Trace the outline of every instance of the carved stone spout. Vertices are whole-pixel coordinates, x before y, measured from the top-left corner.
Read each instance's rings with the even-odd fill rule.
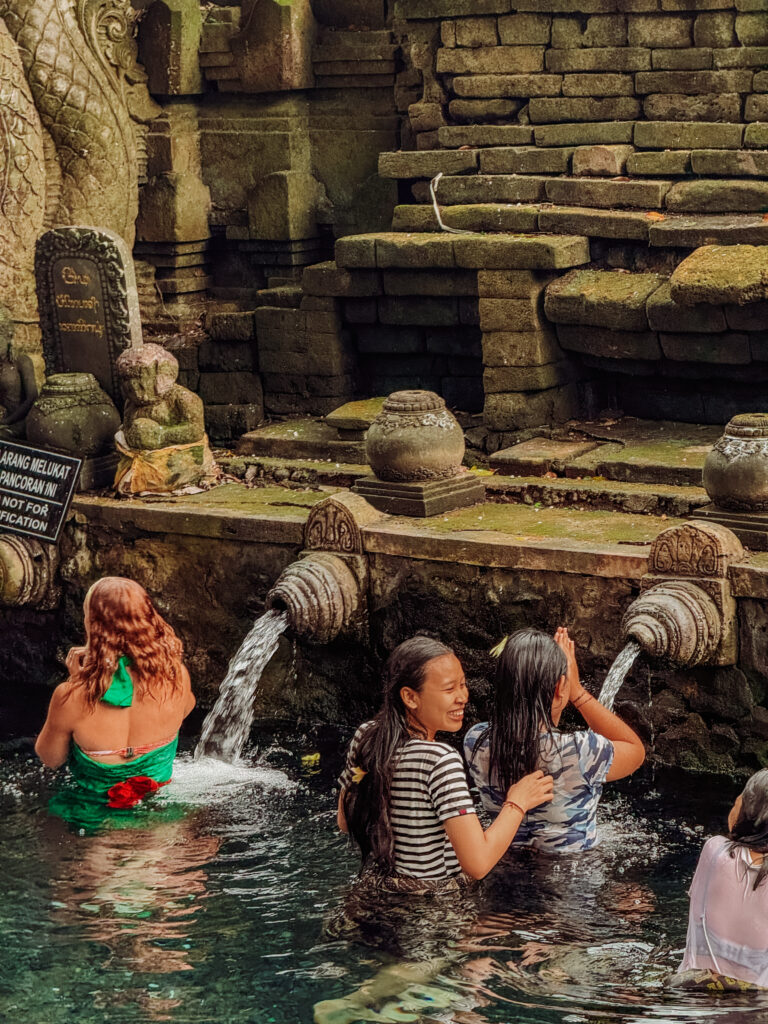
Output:
[[[711,597],[697,585],[687,580],[672,580],[652,586],[630,605],[622,621],[622,630],[626,638],[636,640],[647,654],[653,657],[671,661],[681,666],[692,666],[709,660],[720,644],[722,631],[721,614]]]
[[[334,639],[356,614],[363,600],[362,588],[355,573],[344,559],[331,552],[318,551],[309,553],[286,568],[268,595],[266,602],[267,608],[288,611],[291,631],[300,637],[319,643],[326,643]]]
[[[381,518],[381,514],[359,496],[345,492],[330,496],[314,506],[307,521],[304,532],[304,550],[297,560],[285,569],[267,596],[266,608],[285,609],[289,615],[291,631],[297,636],[319,643],[329,642],[342,631],[356,632],[361,639],[365,632],[368,594],[368,563],[364,552],[363,531],[367,525]]]
[[[53,608],[58,601],[59,589],[56,580],[56,571],[58,564],[58,551],[55,545],[42,543],[38,540],[9,534],[0,538],[0,606],[7,607],[30,606],[43,610]]]
[[[691,522],[662,531],[652,544],[648,572],[641,580],[641,594],[627,609],[622,622],[622,631],[626,639],[635,639],[651,657],[664,659],[686,667],[704,663],[722,665],[735,664],[737,655],[736,618],[735,600],[730,589],[729,566],[744,556],[741,544],[729,530],[717,524]]]

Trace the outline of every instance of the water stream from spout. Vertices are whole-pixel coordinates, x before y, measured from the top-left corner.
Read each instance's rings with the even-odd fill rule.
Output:
[[[240,757],[252,725],[256,692],[264,669],[276,651],[280,637],[290,625],[286,611],[269,610],[257,620],[231,661],[216,703],[205,719],[195,753],[195,759],[203,756],[212,757],[232,763]]]
[[[634,640],[629,640],[625,646],[615,659],[606,677],[598,699],[607,709],[612,709],[616,697],[625,679],[641,650],[641,645]]]

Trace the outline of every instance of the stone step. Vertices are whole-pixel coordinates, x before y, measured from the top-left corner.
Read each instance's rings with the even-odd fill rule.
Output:
[[[692,248],[707,244],[768,244],[768,222],[760,214],[707,214],[685,215],[662,214],[656,211],[602,209],[586,206],[562,206],[539,204],[469,203],[440,207],[441,218],[447,226],[465,230],[484,231],[541,232],[643,242],[655,247]],[[397,205],[393,217],[393,230],[407,232],[436,232],[440,230],[431,205]]]
[[[695,215],[667,216],[651,222],[649,228],[649,242],[651,246],[659,247],[692,248],[710,244],[729,245],[744,244],[751,245],[768,245],[768,223],[761,214],[731,214],[717,215],[697,214]]]
[[[444,224],[450,227],[479,232],[537,232],[539,228],[539,205],[481,204],[441,207],[441,216]],[[437,232],[441,230],[431,205],[399,205],[394,210],[392,226],[394,232]]]
[[[552,282],[546,287],[544,308],[549,321],[558,324],[575,324],[597,327],[605,327],[618,331],[644,332],[650,330],[646,305],[650,296],[666,282],[662,276],[652,273],[629,273],[619,270],[574,270]]]
[[[531,269],[563,269],[582,265],[590,261],[589,240],[582,236],[560,235],[534,235],[501,233],[488,235],[478,234],[457,235],[428,233],[404,234],[392,232],[350,236],[336,241],[335,258],[338,267],[350,269],[402,268]]]
[[[301,287],[296,285],[285,285],[281,286],[273,286],[266,289],[262,289],[257,292],[255,306],[265,306],[285,308],[299,308],[303,294]]]
[[[594,510],[684,518],[689,517],[696,510],[709,503],[709,498],[703,488],[697,486],[633,483],[585,477],[581,479],[544,479],[543,475],[528,476],[520,475],[508,476],[502,460],[491,457],[491,466],[497,465],[497,475],[485,479],[487,501],[497,503],[510,503],[547,508],[567,508],[577,510]]]
[[[547,202],[568,206],[587,206],[605,209],[630,208],[645,210],[663,209],[665,197],[675,182],[662,180],[588,178],[536,175],[475,174],[468,176],[449,175],[441,178],[436,190],[438,202],[448,205],[482,203],[520,203]]]
[[[582,422],[571,425],[574,434],[601,442],[599,447],[565,462],[564,473],[567,478],[600,477],[604,479],[638,483],[699,487],[705,457],[722,434],[722,427],[670,421],[654,421],[625,417],[620,419],[601,422]]]

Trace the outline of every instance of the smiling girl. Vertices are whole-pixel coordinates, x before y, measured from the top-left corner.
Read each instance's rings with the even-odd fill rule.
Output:
[[[453,747],[436,740],[436,733],[460,731],[469,694],[461,664],[449,647],[429,637],[416,636],[400,644],[391,654],[384,671],[384,703],[375,718],[359,727],[349,748],[345,770],[339,780],[338,826],[358,844],[364,864],[384,888],[427,890],[459,885],[467,878],[483,878],[505,853],[527,811],[552,798],[552,777],[536,770],[508,787],[505,800],[494,823],[484,832],[476,814],[460,755]]]

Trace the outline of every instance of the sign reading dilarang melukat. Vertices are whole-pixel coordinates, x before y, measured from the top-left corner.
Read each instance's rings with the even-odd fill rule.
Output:
[[[70,504],[82,462],[76,457],[0,440],[0,533],[9,532],[53,543],[57,541]]]

